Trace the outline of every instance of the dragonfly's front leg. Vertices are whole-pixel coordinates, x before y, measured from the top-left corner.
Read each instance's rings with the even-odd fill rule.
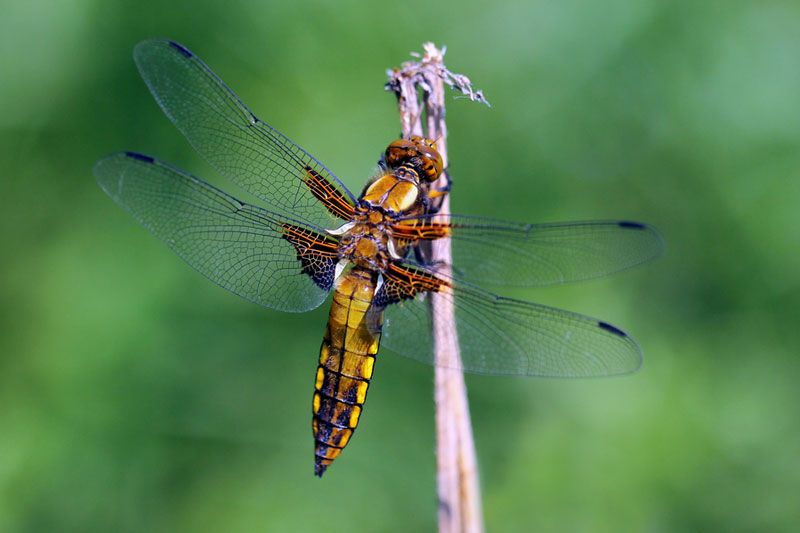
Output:
[[[431,187],[422,198],[423,213],[431,215],[438,213],[441,207],[443,201],[446,196],[452,190],[452,178],[449,172],[444,172],[439,181],[444,178],[445,184],[439,187]]]

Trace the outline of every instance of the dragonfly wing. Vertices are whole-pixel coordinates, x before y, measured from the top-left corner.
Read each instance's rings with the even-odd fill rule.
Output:
[[[199,153],[205,157],[219,172],[279,212],[313,225],[326,228],[341,225],[335,218],[345,218],[337,209],[347,212],[355,202],[351,193],[323,164],[279,132],[255,116],[242,102],[201,60],[180,44],[166,40],[148,40],[138,44],[133,54],[141,75],[161,108]],[[339,206],[327,205],[321,201],[320,193]]]
[[[663,239],[653,227],[638,222],[618,221],[576,222],[549,224],[522,224],[468,216],[450,215],[434,219],[427,217],[402,221],[400,233],[409,237],[422,236],[421,241],[447,235],[452,238],[453,276],[471,283],[507,286],[545,286],[600,277],[636,266],[657,257],[663,250]],[[424,265],[424,258],[420,258],[419,263]]]
[[[198,178],[148,156],[126,152],[112,155],[98,161],[94,168],[94,174],[103,190],[194,268],[216,283],[232,292],[261,305],[284,311],[298,312],[313,309],[323,302],[332,285],[336,261],[336,242],[275,213],[242,202]],[[307,246],[297,248],[304,233]],[[319,245],[315,247],[309,243],[316,239]]]
[[[433,352],[431,298],[440,298],[454,306],[456,322],[448,325],[459,340],[462,370],[473,373],[496,375],[516,375],[558,377],[584,377],[617,375],[633,372],[641,366],[642,355],[638,344],[623,331],[605,322],[582,315],[519,300],[500,297],[474,287],[439,278],[442,282],[436,292],[419,292],[413,298],[408,290],[405,296],[390,298],[384,313],[384,326],[381,345],[407,357],[435,365]],[[382,290],[391,292],[394,282],[392,274],[388,271]],[[430,274],[409,267],[413,278],[429,278]]]

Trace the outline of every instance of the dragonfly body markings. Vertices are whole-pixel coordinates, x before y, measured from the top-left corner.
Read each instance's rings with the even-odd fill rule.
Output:
[[[306,181],[313,194],[323,202],[331,213],[341,218],[346,212],[352,219],[342,226],[343,231],[333,231],[328,234],[338,236],[338,257],[340,264],[352,265],[351,269],[335,279],[331,309],[321,348],[312,404],[312,428],[315,441],[315,474],[320,477],[349,441],[356,428],[364,404],[379,348],[384,308],[388,301],[376,302],[375,297],[384,284],[383,275],[394,261],[399,259],[390,230],[396,217],[423,213],[424,188],[419,176],[434,182],[442,171],[441,158],[431,141],[416,136],[409,140],[398,140],[388,146],[384,160],[385,170],[365,188],[354,208],[342,207],[343,196],[334,193],[315,176]],[[317,264],[323,261],[308,262],[309,245],[300,241],[291,233],[286,236],[298,248],[298,259],[307,264]],[[326,248],[320,254],[328,257]]]
[[[433,365],[429,293],[437,293],[454,305],[463,371],[488,374],[577,377],[625,374],[641,365],[641,348],[624,331],[606,322],[570,312],[492,294],[478,287],[482,283],[536,287],[598,277],[636,266],[659,255],[664,243],[652,227],[638,222],[618,221],[524,224],[458,215],[439,216],[431,208],[432,199],[447,193],[430,188],[442,172],[442,159],[433,141],[418,137],[393,141],[383,155],[380,171],[356,198],[321,162],[260,119],[198,58],[184,46],[169,40],[148,40],[137,45],[133,54],[139,71],[163,111],[192,144],[220,173],[265,203],[264,207],[247,204],[206,182],[156,158],[134,152],[121,152],[99,160],[93,171],[104,191],[194,268],[228,290],[265,307],[296,313],[316,308],[333,292],[330,314],[319,353],[312,404],[312,427],[315,444],[315,473],[320,477],[351,439],[360,420],[380,346]],[[452,275],[443,275],[423,251],[436,239],[450,237],[453,249]]]

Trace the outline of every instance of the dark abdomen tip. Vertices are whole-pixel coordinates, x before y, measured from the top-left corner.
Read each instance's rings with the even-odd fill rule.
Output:
[[[326,462],[326,460],[315,455],[314,475],[321,478],[327,469],[331,462]]]

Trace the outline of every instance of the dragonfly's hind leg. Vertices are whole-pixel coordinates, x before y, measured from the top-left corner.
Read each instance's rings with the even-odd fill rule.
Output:
[[[428,269],[435,271],[441,267],[446,265],[445,261],[431,259],[432,253],[430,241],[419,241],[416,245],[412,246],[416,263]]]

